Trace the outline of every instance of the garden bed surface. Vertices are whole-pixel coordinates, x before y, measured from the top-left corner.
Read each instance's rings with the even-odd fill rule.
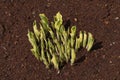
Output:
[[[0,0],[0,80],[120,80],[120,0]],[[33,21],[36,20],[39,22],[39,13],[45,13],[47,17],[48,15],[49,21],[52,21],[54,16],[59,10],[63,16],[64,21],[64,25],[70,26],[75,25],[77,26],[77,32],[81,31],[79,30],[84,30],[90,32],[94,35],[95,41],[94,45],[91,51],[87,52],[85,49],[81,49],[77,54],[77,60],[75,64],[76,65],[70,66],[70,64],[66,64],[61,70],[60,75],[59,73],[58,75],[56,70],[52,68],[50,69],[46,69],[44,64],[36,59],[32,54],[30,50],[32,48],[30,43],[29,43],[27,35],[28,29],[32,30]]]

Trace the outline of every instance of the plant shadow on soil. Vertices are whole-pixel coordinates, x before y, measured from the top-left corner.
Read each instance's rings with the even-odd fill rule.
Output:
[[[92,48],[91,51],[97,50],[102,48],[103,47],[102,42],[103,41],[97,42],[96,41],[96,40],[94,41],[97,43],[95,43]]]
[[[83,55],[77,55],[78,58],[77,59],[75,62],[75,65],[79,65],[81,63],[86,59],[87,55],[86,53],[85,55],[86,51]],[[90,52],[94,51],[95,50],[101,49],[103,46],[102,47],[102,42],[96,42],[96,40],[94,41],[97,43],[94,44]],[[81,48],[78,50],[81,51]]]
[[[68,19],[64,24],[65,30],[66,30],[70,27],[71,23],[70,19]]]

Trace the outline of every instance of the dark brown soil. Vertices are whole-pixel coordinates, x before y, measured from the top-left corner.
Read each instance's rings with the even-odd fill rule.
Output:
[[[0,0],[0,80],[120,80],[120,0]],[[26,35],[27,35],[28,29],[32,30],[32,26],[33,22],[35,19],[39,20],[39,13],[45,13],[51,21],[53,16],[54,15],[59,11],[62,13],[65,25],[68,21],[71,25],[76,25],[78,31],[81,30],[85,30],[91,32],[94,36],[96,40],[95,44],[91,52],[86,52],[86,50],[81,50],[78,54],[83,57],[79,57],[75,65],[71,67],[68,63],[62,69],[60,74],[57,74],[57,71],[53,69],[47,70],[49,69],[46,69],[43,63],[39,61],[34,57],[30,51],[31,46]]]

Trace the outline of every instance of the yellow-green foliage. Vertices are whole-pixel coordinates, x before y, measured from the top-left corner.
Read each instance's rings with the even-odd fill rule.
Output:
[[[76,26],[72,26],[71,29],[69,27],[66,31],[63,23],[63,22],[62,16],[59,11],[54,17],[54,21],[50,24],[47,17],[46,18],[45,14],[39,14],[40,18],[41,18],[40,23],[40,28],[37,27],[37,24],[35,20],[33,23],[33,31],[35,32],[32,32],[28,30],[28,34],[27,35],[30,42],[33,48],[31,50],[34,56],[39,60],[43,62],[46,66],[46,68],[49,68],[50,65],[54,65],[54,69],[55,67],[58,71],[59,69],[59,68],[63,62],[69,62],[70,60],[71,65],[73,65],[76,59],[76,54],[79,48],[82,47],[86,48],[88,52],[92,48],[94,40],[94,39],[91,33],[88,32],[88,35],[86,31],[80,31],[79,36],[80,37],[77,37],[76,32]]]

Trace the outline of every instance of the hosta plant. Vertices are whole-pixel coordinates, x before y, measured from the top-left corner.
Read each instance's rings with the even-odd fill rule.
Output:
[[[44,15],[46,14],[39,14],[41,20],[40,21],[39,26],[41,27],[37,27],[37,25],[36,21],[34,21],[33,26],[33,32],[28,30],[28,34],[27,35],[30,42],[33,48],[31,50],[34,56],[39,60],[43,62],[46,66],[46,68],[48,68],[52,65],[53,65],[55,69],[59,70],[60,66],[65,62],[68,63],[69,61],[71,65],[73,65],[76,59],[76,54],[78,50],[78,49],[82,47],[87,49],[89,52],[93,45],[94,39],[91,33],[85,31],[81,31],[79,32],[79,36],[76,35],[76,26],[71,26],[73,27],[69,28],[66,30],[63,24],[63,21],[62,16],[59,11],[54,17],[54,21],[50,23],[49,24],[48,18]]]

